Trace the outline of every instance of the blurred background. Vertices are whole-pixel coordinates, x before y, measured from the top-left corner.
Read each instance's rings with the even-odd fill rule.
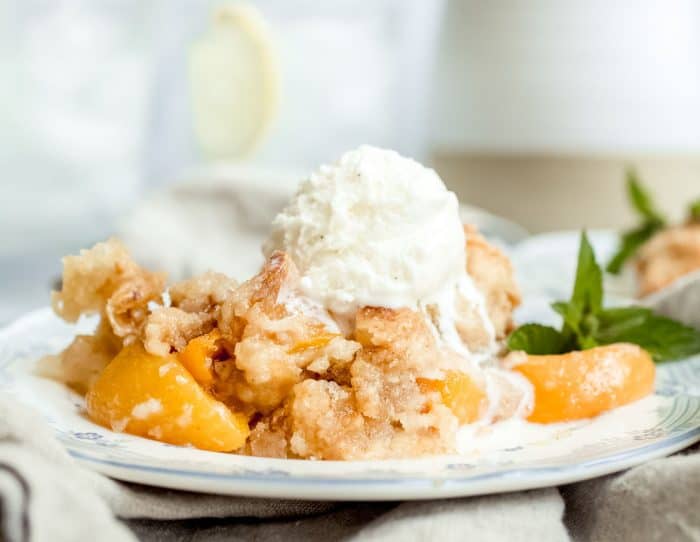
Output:
[[[700,196],[700,0],[343,0],[262,0],[226,3],[203,0],[0,0],[0,295],[0,324],[47,301],[50,284],[60,274],[60,257],[116,233],[125,239],[139,259],[179,277],[211,267],[243,277],[259,263],[259,242],[270,220],[304,175],[362,143],[389,147],[432,165],[466,205],[464,215],[499,233],[505,242],[515,242],[529,232],[590,227],[620,228],[633,220],[623,193],[624,167],[634,164],[663,207],[680,218],[688,201]]]

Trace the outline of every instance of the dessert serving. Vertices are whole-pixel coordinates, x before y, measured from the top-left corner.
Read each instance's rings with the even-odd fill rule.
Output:
[[[209,450],[281,458],[352,460],[410,457],[457,452],[457,434],[461,426],[486,426],[508,420],[548,423],[583,419],[644,397],[654,389],[654,362],[700,349],[697,333],[670,320],[628,309],[602,309],[601,273],[584,235],[573,299],[555,305],[565,321],[561,331],[531,323],[514,331],[513,310],[521,301],[511,265],[504,253],[487,242],[474,228],[460,223],[457,200],[435,172],[394,152],[363,146],[309,177],[275,220],[263,250],[267,260],[259,274],[240,284],[215,271],[168,286],[165,276],[142,268],[130,258],[123,244],[113,239],[64,259],[63,287],[51,298],[55,312],[70,323],[91,312],[101,317],[94,334],[77,336],[61,354],[43,361],[43,369],[84,395],[89,418],[108,428],[170,443]],[[673,330],[675,334],[651,333],[661,346],[644,339],[643,325]]]

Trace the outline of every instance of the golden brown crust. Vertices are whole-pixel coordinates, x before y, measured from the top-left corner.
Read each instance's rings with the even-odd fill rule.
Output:
[[[291,290],[296,287],[298,279],[294,265],[288,255],[281,252],[274,252],[266,262],[260,273],[244,283],[230,294],[221,305],[218,321],[218,326],[224,337],[232,343],[236,343],[240,340],[245,324],[243,317],[254,305],[261,303],[260,312],[277,318],[285,316],[287,312],[283,305],[278,303],[279,293],[285,289]]]
[[[640,296],[651,294],[669,285],[679,278],[693,271],[700,269],[700,224],[693,223],[664,229],[653,237],[640,249],[636,261],[636,266]]]
[[[321,381],[307,380],[295,386],[289,409],[290,430],[289,439],[289,449],[296,456],[308,458],[327,459],[357,459],[366,457],[369,444],[369,436],[364,419],[358,412],[354,402],[352,390],[330,381]]]
[[[214,318],[206,312],[187,312],[175,307],[161,307],[150,314],[146,321],[143,332],[143,343],[146,351],[154,355],[165,356],[174,351],[181,351],[191,339],[202,335],[212,330],[215,324]]]
[[[503,338],[513,329],[512,312],[520,304],[521,300],[520,292],[515,279],[515,275],[510,260],[501,250],[487,242],[474,226],[466,225],[465,230],[467,249],[467,271],[485,297],[489,316],[494,325],[497,338]]]
[[[359,310],[356,319],[356,337],[363,345],[354,347],[349,370],[350,380],[344,385],[332,380],[304,379],[294,384],[282,405],[257,423],[250,437],[249,453],[274,457],[296,457],[322,459],[353,459],[418,456],[452,450],[457,421],[452,412],[443,405],[438,394],[426,394],[417,386],[416,375],[437,366],[442,355],[422,315],[409,309],[392,309],[368,307]],[[264,350],[258,345],[253,351]]]
[[[122,337],[127,344],[135,341],[139,336],[149,312],[148,306],[149,302],[160,302],[165,282],[165,276],[158,274],[154,274],[143,271],[134,274],[124,280],[114,291],[107,301],[105,309],[105,313],[111,325],[113,331],[118,337]]]
[[[64,268],[61,291],[52,292],[52,305],[56,313],[69,322],[75,322],[82,314],[100,314],[100,321],[94,334],[77,336],[71,344],[55,360],[53,369],[46,367],[56,377],[68,382],[72,387],[86,391],[100,372],[125,344],[138,339],[148,314],[148,303],[160,300],[166,277],[159,273],[153,273],[143,269],[132,260],[123,244],[113,238],[105,242],[96,244],[91,250],[84,250],[77,256],[68,256],[63,260]]]
[[[158,273],[153,273],[143,269],[132,260],[123,244],[114,238],[105,242],[96,244],[91,250],[84,250],[77,256],[68,256],[63,259],[64,264],[62,287],[60,291],[52,293],[52,305],[56,313],[68,322],[75,322],[82,314],[105,313],[114,295],[110,308],[111,318],[119,328],[126,326],[123,330],[128,334],[131,327],[126,321],[131,313],[146,307],[149,301],[159,300],[165,284],[165,275]]]
[[[294,385],[302,380],[311,372],[320,377],[330,370],[345,366],[352,360],[359,345],[338,336],[318,345],[314,342],[318,337],[327,335],[324,325],[310,316],[290,313],[285,304],[285,296],[293,298],[298,287],[298,273],[290,258],[285,253],[275,252],[258,275],[245,283],[232,293],[224,303],[218,323],[222,336],[235,345],[233,360],[235,368],[218,365],[218,370],[227,375],[226,380],[219,383],[218,392],[221,396],[230,395],[229,401],[237,401],[253,407],[266,415],[282,404]],[[305,344],[312,345],[306,349]]]
[[[289,425],[290,419],[286,408],[283,407],[278,409],[271,415],[256,422],[251,431],[245,451],[246,455],[251,455],[263,457],[284,458],[295,457],[289,448],[288,438],[287,436],[290,432]]]
[[[172,306],[187,312],[216,312],[218,308],[238,286],[237,281],[221,273],[211,271],[177,283],[168,288]]]
[[[356,332],[363,346],[351,368],[352,382],[359,412],[369,419],[387,421],[394,429],[392,449],[398,441],[409,440],[414,447],[419,439],[425,447],[433,451],[450,442],[456,429],[456,420],[450,411],[433,395],[424,393],[418,386],[417,378],[431,372],[440,372],[443,366],[444,354],[437,344],[424,318],[420,313],[407,309],[387,309],[365,308],[358,311]]]

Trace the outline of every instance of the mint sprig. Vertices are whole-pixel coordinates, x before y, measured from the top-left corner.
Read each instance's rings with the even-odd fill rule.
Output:
[[[554,353],[558,353],[565,348],[562,335],[559,331],[552,327],[534,323],[530,323],[519,327],[516,331],[511,334],[508,340],[508,347],[513,351],[525,351],[530,354],[537,355],[545,355]]]
[[[700,199],[691,202],[688,208],[688,220],[691,222],[700,222]]]
[[[700,352],[700,332],[672,319],[655,314],[651,309],[635,306],[615,308],[603,308],[603,283],[602,272],[586,233],[582,231],[580,243],[576,276],[571,300],[552,303],[552,308],[561,315],[563,322],[560,330],[538,324],[526,324],[515,330],[508,338],[508,346],[512,351],[520,350],[535,355],[559,354],[575,350],[585,350],[598,346],[621,342],[634,343],[647,350],[655,361],[660,362],[684,358]]]
[[[657,210],[654,205],[651,194],[641,183],[635,169],[628,169],[626,173],[628,192],[628,196],[633,207],[642,218],[649,222],[665,222],[665,218],[662,213]]]
[[[634,169],[629,169],[626,174],[627,182],[627,192],[630,203],[641,219],[640,223],[637,227],[622,234],[619,247],[607,265],[606,271],[613,274],[619,274],[625,263],[635,255],[639,248],[657,232],[665,226],[667,221],[663,214],[656,209],[651,194],[641,183]]]
[[[609,344],[617,342],[624,342],[636,344],[648,351],[655,361],[666,361],[684,358],[700,352],[700,334],[696,330],[669,318],[655,314],[649,308],[635,307],[605,309],[598,317],[600,322],[600,329],[596,339],[601,344]]]

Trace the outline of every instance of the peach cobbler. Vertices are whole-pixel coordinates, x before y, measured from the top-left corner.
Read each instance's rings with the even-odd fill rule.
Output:
[[[433,171],[389,151],[362,146],[306,180],[286,209],[275,220],[264,250],[266,262],[258,275],[242,283],[214,271],[169,286],[164,275],[140,268],[120,242],[113,239],[64,259],[63,286],[51,299],[55,312],[70,323],[87,314],[99,314],[99,324],[92,335],[80,335],[51,362],[54,374],[86,397],[87,414],[96,422],[111,429],[175,444],[268,457],[350,460],[417,456],[455,452],[457,429],[464,424],[490,424],[513,418],[550,422],[588,417],[647,394],[653,384],[653,366],[647,354],[630,344],[577,352],[583,362],[573,372],[566,356],[541,356],[518,353],[505,357],[504,340],[513,327],[512,314],[520,299],[509,259],[474,229],[460,224],[456,199]],[[586,376],[598,370],[599,387],[591,386]],[[601,363],[614,378],[606,382]]]

